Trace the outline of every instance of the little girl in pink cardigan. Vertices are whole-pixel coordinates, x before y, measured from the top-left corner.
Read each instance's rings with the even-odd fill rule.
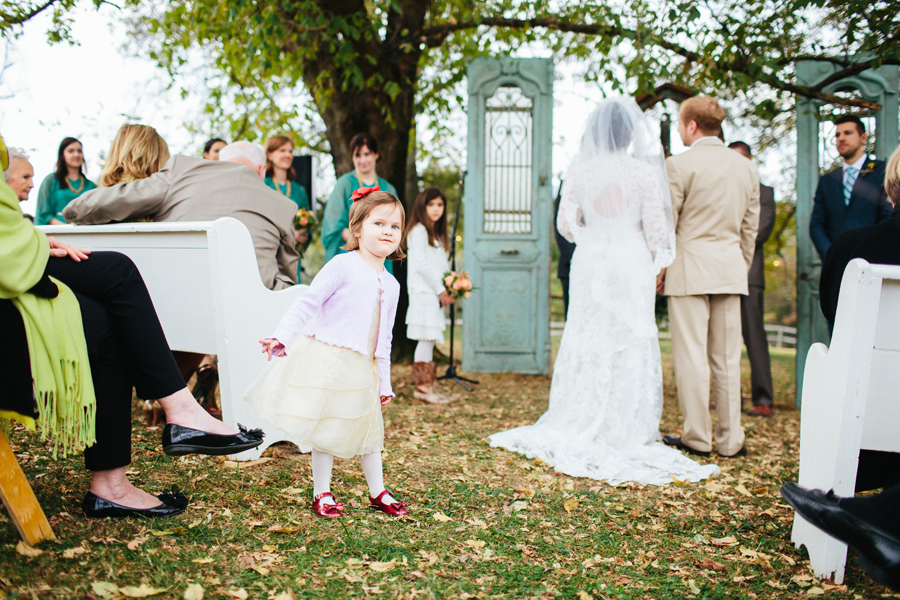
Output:
[[[384,260],[404,258],[399,248],[404,226],[404,208],[396,197],[375,187],[356,190],[348,218],[352,239],[343,249],[350,251],[332,258],[313,280],[308,291],[298,298],[285,314],[272,337],[259,340],[268,356],[284,357],[247,396],[260,415],[312,448],[313,510],[320,517],[342,517],[343,505],[336,501],[329,487],[334,456],[350,458],[358,455],[368,484],[372,507],[394,516],[408,513],[407,505],[384,488],[381,453],[385,443],[381,406],[393,399],[390,377],[391,339],[400,287],[396,279],[384,269]]]

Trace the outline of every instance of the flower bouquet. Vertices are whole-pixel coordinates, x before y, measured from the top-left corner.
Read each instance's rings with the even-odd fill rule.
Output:
[[[453,271],[445,272],[443,281],[445,288],[454,300],[458,300],[464,298],[469,298],[474,288],[468,271],[460,273]]]
[[[316,215],[313,211],[302,208],[300,208],[295,215],[294,224],[294,229],[307,229],[310,233],[311,237],[318,225],[318,220]]]

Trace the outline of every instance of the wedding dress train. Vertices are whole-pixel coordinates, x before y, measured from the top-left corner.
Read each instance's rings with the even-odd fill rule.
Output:
[[[660,485],[677,480],[698,481],[718,472],[716,465],[701,465],[660,442],[659,425],[663,403],[662,370],[654,310],[656,273],[671,262],[674,256],[674,236],[664,202],[669,201],[661,180],[646,163],[621,153],[575,164],[567,174],[558,218],[560,233],[576,243],[570,274],[570,302],[566,324],[553,371],[548,410],[536,423],[489,436],[489,444],[543,460],[560,473],[603,480],[614,486],[626,482]]]

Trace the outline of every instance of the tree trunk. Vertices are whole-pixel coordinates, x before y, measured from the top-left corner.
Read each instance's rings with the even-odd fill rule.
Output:
[[[354,169],[348,144],[355,135],[367,131],[378,141],[381,158],[376,167],[377,172],[397,189],[399,198],[407,208],[407,216],[415,197],[409,197],[408,186],[409,151],[415,114],[415,98],[421,52],[419,39],[430,1],[400,0],[390,8],[387,28],[383,38],[375,23],[366,22],[373,30],[343,38],[353,45],[354,65],[361,73],[361,80],[372,83],[361,89],[343,84],[345,73],[335,66],[336,57],[323,51],[303,65],[304,82],[311,91],[324,122],[334,162],[335,176],[339,177]],[[393,330],[393,353],[396,358],[411,358],[416,343],[406,337],[405,315],[408,305],[405,261],[395,261],[394,273],[401,286],[397,314]],[[320,8],[325,14],[344,17],[366,11],[362,0],[319,0]]]

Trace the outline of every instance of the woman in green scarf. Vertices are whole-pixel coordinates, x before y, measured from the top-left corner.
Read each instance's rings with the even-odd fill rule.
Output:
[[[46,236],[24,219],[14,192],[0,178],[0,329],[5,333],[0,348],[0,381],[4,381],[4,393],[0,399],[0,416],[15,418],[33,430],[39,424],[43,435],[54,437],[54,451],[60,447],[64,452],[85,449],[85,464],[92,473],[90,490],[82,503],[87,517],[164,517],[181,513],[188,501],[174,489],[155,497],[131,485],[125,473],[130,460],[132,385],[143,398],[158,399],[165,411],[168,424],[163,434],[163,448],[168,454],[228,454],[258,446],[262,440],[261,431],[235,431],[210,416],[194,400],[175,364],[140,273],[128,257],[114,252],[89,253]]]

